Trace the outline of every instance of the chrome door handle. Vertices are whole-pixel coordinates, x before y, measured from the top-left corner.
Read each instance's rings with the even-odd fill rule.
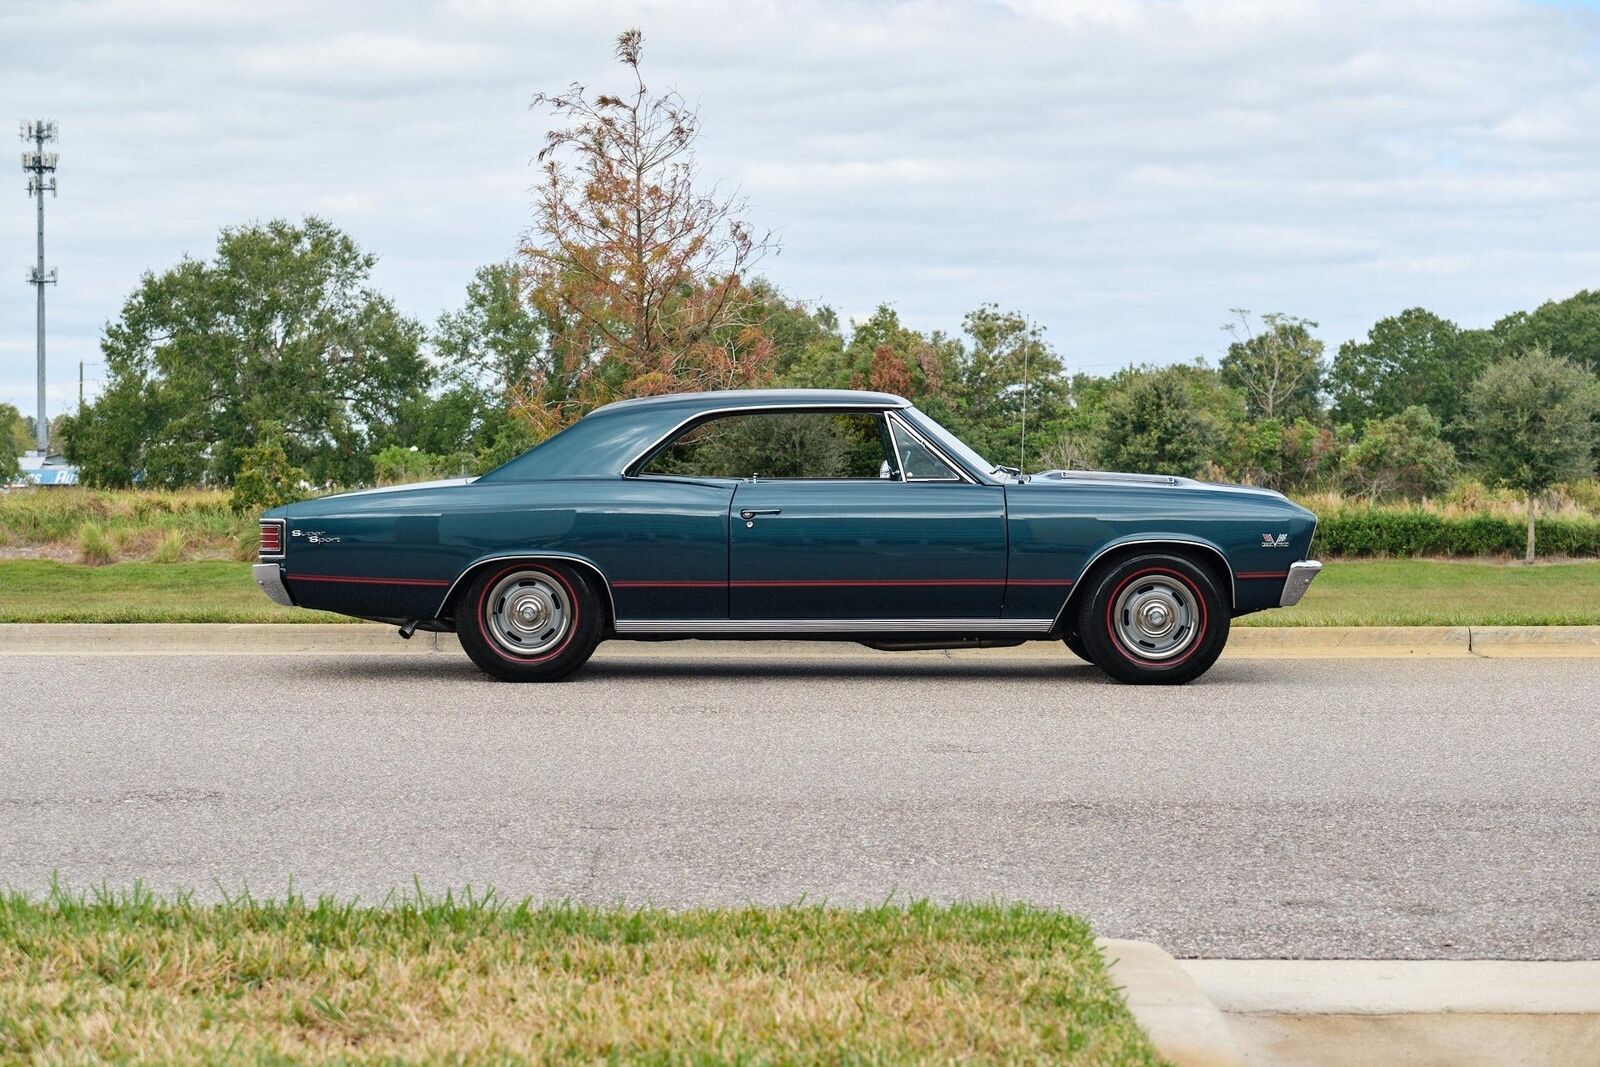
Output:
[[[757,516],[781,514],[782,508],[765,508],[761,509],[743,509],[739,512],[741,518],[748,521]]]

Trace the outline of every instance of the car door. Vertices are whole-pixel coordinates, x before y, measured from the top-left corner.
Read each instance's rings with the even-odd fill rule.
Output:
[[[859,620],[987,619],[1000,617],[1006,580],[1005,500],[1001,486],[977,483],[947,463],[905,426],[880,412],[818,413],[804,413],[811,425],[786,427],[749,425],[747,437],[773,454],[751,456],[751,476],[735,488],[729,526],[729,598],[732,619]]]

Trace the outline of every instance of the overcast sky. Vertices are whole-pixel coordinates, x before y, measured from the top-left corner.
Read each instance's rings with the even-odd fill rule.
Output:
[[[219,227],[278,216],[325,215],[380,257],[375,284],[425,321],[457,303],[475,266],[509,255],[526,221],[543,116],[528,109],[532,94],[580,81],[597,90],[623,85],[611,40],[629,25],[644,30],[647,79],[700,103],[705,173],[747,194],[752,222],[780,232],[784,250],[763,271],[789,293],[859,318],[888,301],[915,327],[956,329],[965,310],[992,300],[1039,320],[1071,369],[1218,356],[1231,306],[1314,318],[1331,349],[1386,314],[1421,304],[1470,326],[1600,283],[1600,4],[1522,0],[950,2],[439,2],[6,1],[0,8],[0,95],[11,118],[54,117],[61,125],[60,198],[47,201],[47,262],[62,279],[50,292],[50,413],[75,403],[78,360],[100,379],[98,336],[145,271],[211,253]],[[0,399],[34,411],[33,211],[12,153],[10,194],[0,198]]]

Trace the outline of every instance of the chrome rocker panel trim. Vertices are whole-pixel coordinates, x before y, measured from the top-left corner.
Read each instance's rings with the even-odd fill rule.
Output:
[[[1313,580],[1323,570],[1323,563],[1313,560],[1302,560],[1291,565],[1279,602],[1279,607],[1289,607],[1298,603]]]
[[[675,634],[682,635],[711,634],[779,634],[783,635],[857,633],[883,634],[916,633],[986,634],[993,633],[1045,634],[1055,625],[1053,619],[779,619],[749,620],[709,619],[679,620],[618,620],[613,628],[618,636]]]
[[[281,565],[276,562],[252,564],[252,577],[268,598],[281,606],[290,607],[295,606],[283,582]]]

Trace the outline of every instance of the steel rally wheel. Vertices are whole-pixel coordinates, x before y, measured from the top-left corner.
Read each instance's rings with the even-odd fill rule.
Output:
[[[569,675],[589,660],[602,635],[602,606],[590,582],[577,569],[547,562],[521,562],[488,567],[470,584],[455,613],[457,630],[462,645],[476,665],[493,676],[508,681],[554,681]]]
[[[1120,682],[1147,684],[1181,684],[1200,676],[1214,663],[1226,643],[1230,626],[1230,606],[1206,569],[1179,555],[1145,554],[1124,559],[1096,575],[1088,596],[1080,607],[1077,631],[1092,661]]]

